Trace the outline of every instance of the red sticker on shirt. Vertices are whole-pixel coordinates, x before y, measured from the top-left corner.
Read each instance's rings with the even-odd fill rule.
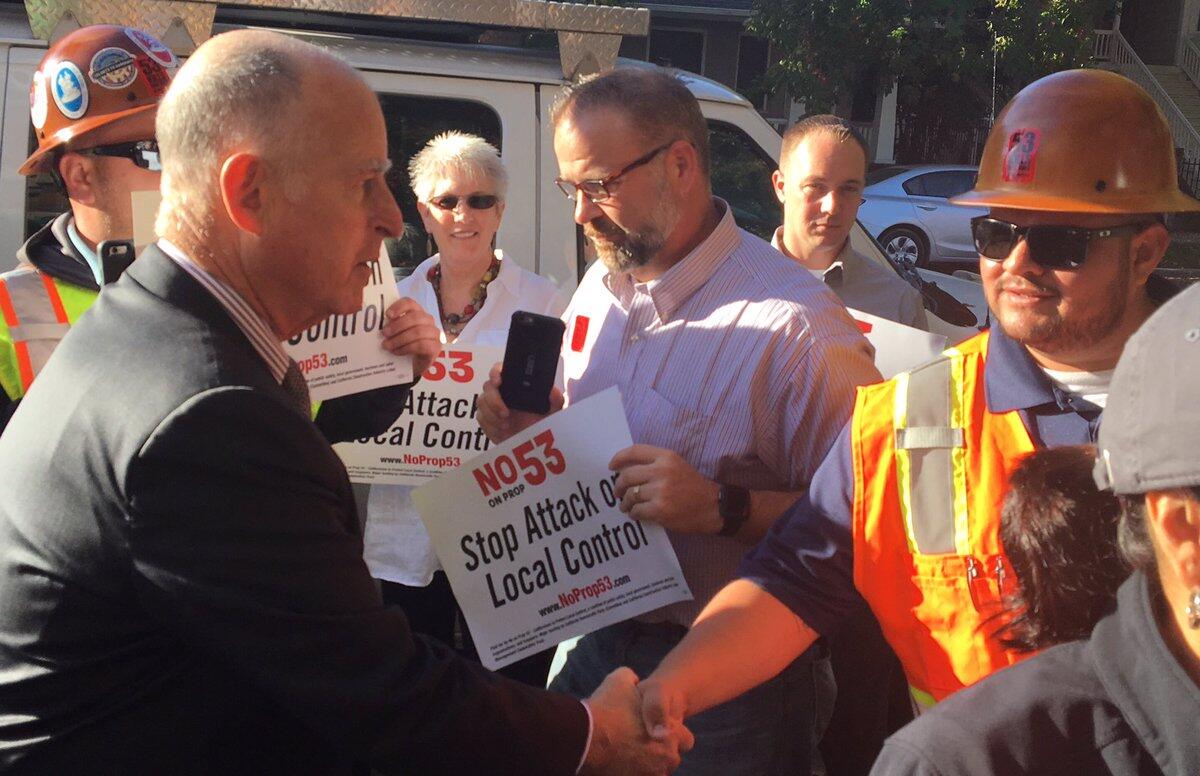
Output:
[[[1031,183],[1034,177],[1037,155],[1040,142],[1040,131],[1036,129],[1018,129],[1010,134],[1002,160],[1002,178],[1005,182],[1026,183]]]
[[[589,318],[581,315],[576,315],[572,334],[571,349],[575,352],[582,352],[585,344],[588,330]]]

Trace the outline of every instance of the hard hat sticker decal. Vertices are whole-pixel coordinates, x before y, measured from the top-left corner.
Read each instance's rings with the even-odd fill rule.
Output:
[[[145,54],[137,55],[137,64],[156,98],[161,98],[165,93],[170,83],[170,77],[167,69],[156,60]]]
[[[1034,177],[1038,148],[1040,144],[1040,131],[1035,129],[1018,129],[1010,134],[1002,160],[1002,178],[1005,182],[1026,183],[1031,183]]]
[[[116,90],[125,88],[134,82],[137,76],[137,70],[133,56],[127,51],[121,48],[113,47],[108,47],[100,50],[91,59],[88,75],[92,82],[104,88]]]
[[[162,43],[152,36],[139,30],[131,28],[125,28],[125,33],[136,45],[161,64],[168,68],[174,68],[177,64],[177,60],[173,52]]]
[[[30,106],[31,120],[34,127],[39,130],[43,128],[48,116],[48,96],[46,90],[45,78],[41,70],[34,73],[30,96]]]
[[[71,119],[79,119],[86,113],[88,105],[88,88],[79,69],[72,62],[61,62],[55,70],[52,85],[53,99],[63,115]]]

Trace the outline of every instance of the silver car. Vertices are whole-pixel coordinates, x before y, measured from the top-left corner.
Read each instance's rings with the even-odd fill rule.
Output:
[[[978,259],[970,232],[970,218],[987,213],[985,208],[949,205],[948,198],[973,188],[977,167],[960,165],[886,166],[868,174],[858,218],[871,235],[875,237],[891,259],[924,268],[940,262]]]

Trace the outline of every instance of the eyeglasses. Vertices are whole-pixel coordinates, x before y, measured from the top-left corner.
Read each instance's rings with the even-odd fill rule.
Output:
[[[127,158],[140,168],[157,172],[162,170],[158,145],[156,140],[143,140],[98,146],[74,151],[80,154],[86,155]]]
[[[486,210],[495,206],[499,200],[499,196],[487,194],[475,194],[464,197],[449,195],[430,200],[428,203],[442,210],[455,210],[461,200],[465,202],[467,208],[474,210]]]
[[[1073,270],[1078,268],[1085,262],[1090,244],[1093,240],[1137,234],[1149,227],[1153,222],[1147,222],[1096,229],[1054,225],[1036,225],[1024,227],[985,216],[971,218],[971,229],[976,249],[981,256],[990,260],[1000,262],[1008,257],[1021,239],[1025,240],[1031,260],[1047,269]]]
[[[646,154],[636,159],[617,172],[602,179],[580,181],[576,183],[557,177],[554,182],[559,189],[568,199],[574,199],[577,191],[581,191],[591,202],[601,202],[607,200],[612,194],[610,188],[623,177],[635,169],[648,163],[659,154],[671,146],[674,140],[652,150]]]

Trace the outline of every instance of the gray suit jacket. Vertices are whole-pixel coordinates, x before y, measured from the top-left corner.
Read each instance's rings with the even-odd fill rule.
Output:
[[[384,608],[365,566],[350,486],[342,465],[312,421],[294,409],[240,330],[211,296],[159,250],[151,248],[103,295],[62,343],[0,439],[0,764],[6,773],[340,773],[358,758],[391,773],[573,774],[587,735],[586,713],[577,701],[504,681],[411,634],[401,611]]]

